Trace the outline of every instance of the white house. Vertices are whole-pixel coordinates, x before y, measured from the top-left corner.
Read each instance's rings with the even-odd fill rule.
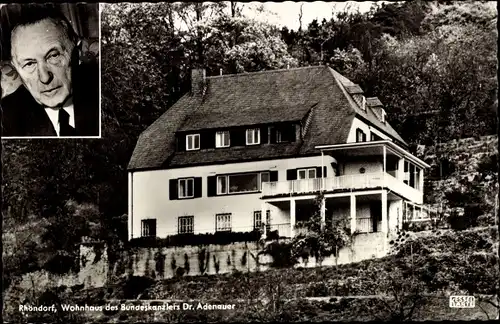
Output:
[[[327,66],[315,66],[302,68],[206,77],[204,70],[192,70],[192,91],[184,96],[140,135],[128,167],[129,197],[129,239],[147,236],[165,237],[169,235],[189,233],[212,233],[218,231],[238,231],[247,232],[266,224],[267,230],[276,231],[283,237],[290,237],[296,234],[296,224],[310,215],[314,200],[321,191],[324,195],[321,212],[324,221],[347,216],[351,229],[364,233],[380,232],[387,233],[401,226],[403,221],[403,209],[409,204],[420,207],[423,202],[423,171],[428,165],[408,152],[408,146],[387,121],[383,106],[377,98],[365,98],[361,88]]]

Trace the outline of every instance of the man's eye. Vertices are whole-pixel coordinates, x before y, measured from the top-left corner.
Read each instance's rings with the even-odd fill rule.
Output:
[[[35,62],[28,62],[22,67],[25,68],[30,68],[34,66],[35,64]]]
[[[48,57],[52,58],[55,58],[59,56],[61,54],[57,53],[53,53],[55,54],[52,54]]]

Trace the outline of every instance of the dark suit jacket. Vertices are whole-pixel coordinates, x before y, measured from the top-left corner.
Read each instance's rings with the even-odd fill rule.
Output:
[[[35,101],[29,92],[24,86],[20,86],[15,92],[3,98],[1,102],[2,114],[2,137],[18,136],[20,137],[43,136],[58,136],[44,108]],[[80,65],[77,70],[73,72],[73,100],[74,108],[76,137],[93,136],[99,136],[99,80],[98,65]]]

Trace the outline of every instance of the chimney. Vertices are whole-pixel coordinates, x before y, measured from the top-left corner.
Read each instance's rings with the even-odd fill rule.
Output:
[[[191,72],[191,94],[200,96],[204,93],[206,74],[206,70],[204,69],[193,69]]]

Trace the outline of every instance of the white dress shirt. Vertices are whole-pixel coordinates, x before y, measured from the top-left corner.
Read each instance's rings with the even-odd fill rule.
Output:
[[[45,110],[48,116],[52,123],[57,134],[57,136],[60,136],[59,114],[59,113],[58,109],[54,108],[45,108]],[[70,99],[64,104],[62,109],[64,109],[69,115],[69,125],[75,128],[74,106],[72,100],[73,99]]]

